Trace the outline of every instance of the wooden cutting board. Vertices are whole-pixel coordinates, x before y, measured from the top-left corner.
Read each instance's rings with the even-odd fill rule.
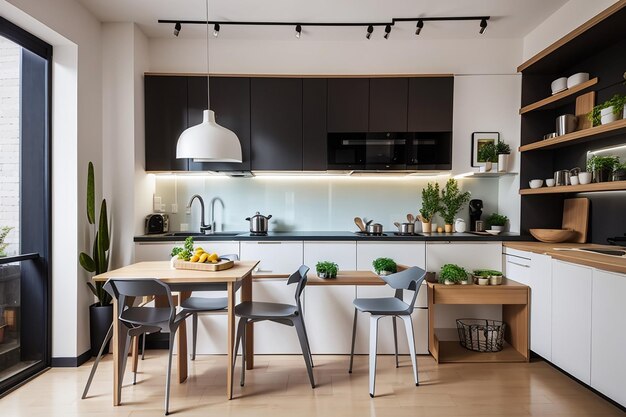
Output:
[[[562,228],[572,229],[576,232],[572,238],[568,240],[569,242],[586,243],[587,237],[589,211],[590,203],[588,198],[574,198],[570,199],[565,199],[563,213]]]
[[[577,130],[581,130],[593,127],[592,126],[592,123],[587,116],[589,112],[591,112],[595,104],[596,93],[597,92],[594,91],[581,95],[576,98],[575,110],[575,114],[577,117]]]
[[[234,266],[234,261],[230,260],[221,260],[216,263],[204,263],[192,262],[180,260],[174,260],[174,268],[177,269],[195,270],[206,271],[219,271],[229,269]]]

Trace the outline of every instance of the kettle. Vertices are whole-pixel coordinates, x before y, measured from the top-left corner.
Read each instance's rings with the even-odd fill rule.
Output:
[[[459,233],[464,233],[466,230],[466,223],[463,219],[459,218],[458,217],[455,221],[454,226],[455,231]]]

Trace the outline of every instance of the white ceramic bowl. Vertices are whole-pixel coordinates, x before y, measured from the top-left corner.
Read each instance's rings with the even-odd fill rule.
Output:
[[[555,180],[553,178],[549,178],[545,180],[546,186],[551,187],[553,187],[555,184]]]
[[[582,73],[577,73],[567,78],[566,85],[567,88],[571,88],[575,86],[583,83],[589,81],[590,77],[589,73],[585,73],[581,72]]]
[[[592,179],[592,173],[588,172],[580,172],[578,176],[579,182],[581,184],[590,184]]]
[[[577,176],[572,176],[571,175],[570,180],[571,185],[578,185],[579,183],[579,177]]]
[[[488,230],[484,230],[488,233],[492,235],[497,235],[502,232],[500,230],[490,229],[486,229]]]
[[[551,86],[552,94],[555,94],[562,91],[567,89],[567,84],[568,78],[564,77],[562,77],[555,80],[551,83]]]
[[[541,179],[534,179],[529,182],[530,189],[531,188],[533,189],[540,188],[543,186],[543,182],[545,182]]]

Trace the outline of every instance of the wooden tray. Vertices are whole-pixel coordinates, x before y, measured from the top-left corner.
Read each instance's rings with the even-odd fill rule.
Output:
[[[234,266],[234,261],[225,259],[215,263],[202,263],[179,260],[174,260],[174,268],[177,269],[195,270],[206,271],[219,271],[229,269]]]

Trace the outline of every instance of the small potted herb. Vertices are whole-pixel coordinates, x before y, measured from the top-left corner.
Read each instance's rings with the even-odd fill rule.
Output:
[[[621,163],[614,166],[613,177],[613,181],[622,181],[626,180],[626,162],[622,163]]]
[[[606,182],[611,180],[614,169],[619,163],[619,157],[615,156],[603,156],[593,155],[587,162],[587,171],[592,173],[593,177],[593,182]]]
[[[453,264],[446,264],[442,266],[439,276],[439,282],[448,285],[453,285],[458,283],[463,284],[468,284],[468,275],[467,271],[463,268],[457,265]]]
[[[418,217],[422,224],[422,230],[425,234],[431,232],[432,217],[440,210],[440,192],[438,183],[428,183],[426,188],[422,189],[422,208],[419,210],[420,214]]]
[[[501,285],[502,283],[503,276],[502,272],[493,270],[488,270],[489,275],[489,279],[490,285]]]
[[[508,217],[497,213],[492,213],[486,220],[487,225],[493,230],[496,230],[503,231],[505,227],[508,220]]]
[[[336,278],[338,271],[338,266],[336,263],[327,261],[321,261],[316,264],[316,270],[318,277],[325,279],[328,278]]]
[[[389,275],[397,272],[397,265],[393,259],[389,258],[378,258],[373,261],[372,265],[375,271],[378,275],[383,276]]]
[[[498,162],[498,156],[495,143],[490,142],[481,146],[478,150],[478,161],[486,163],[485,165],[480,167],[481,172],[490,172],[492,169],[492,164]]]
[[[588,119],[592,122],[593,126],[597,126],[607,124],[615,121],[622,117],[624,112],[624,106],[626,103],[626,95],[615,94],[612,98],[594,107],[588,115]]]
[[[496,147],[496,151],[498,158],[497,163],[498,161],[498,172],[508,172],[508,161],[511,150],[510,146],[499,139],[497,140]]]
[[[454,179],[450,178],[447,182],[443,190],[442,191],[440,213],[444,220],[445,224],[445,232],[449,233],[453,232],[453,228],[454,218],[461,209],[470,199],[471,194],[468,192],[461,192],[458,187],[458,182]]]
[[[474,270],[473,273],[474,281],[479,285],[489,285],[490,277],[489,270],[483,270],[485,269],[481,270]]]

